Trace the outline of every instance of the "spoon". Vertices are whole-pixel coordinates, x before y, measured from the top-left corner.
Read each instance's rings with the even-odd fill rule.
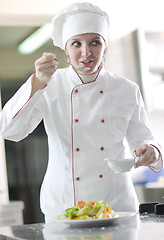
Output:
[[[62,60],[55,58],[54,60],[58,61],[59,62],[67,64],[73,66],[74,69],[78,71],[86,71],[90,70],[90,67],[74,67],[72,64],[72,63]]]

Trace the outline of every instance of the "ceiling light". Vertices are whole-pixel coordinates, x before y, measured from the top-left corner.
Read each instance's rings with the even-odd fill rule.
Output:
[[[50,38],[51,29],[51,25],[52,24],[49,23],[45,24],[39,28],[34,32],[27,38],[18,46],[18,51],[22,54],[30,54],[37,50],[38,49],[47,42]]]

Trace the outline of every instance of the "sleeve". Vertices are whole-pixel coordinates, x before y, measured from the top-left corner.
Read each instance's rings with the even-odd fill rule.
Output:
[[[40,90],[37,92],[31,97],[31,93],[32,87],[31,83],[32,79],[32,75],[20,88],[15,94],[5,105],[3,109],[0,114],[0,135],[5,139],[11,140],[16,142],[21,140],[27,136],[28,136],[28,134],[32,132],[41,121],[43,117],[44,108],[43,104],[41,100],[43,96],[43,91],[44,93],[45,89]]]
[[[128,130],[126,136],[128,142],[131,150],[133,153],[134,148],[139,146],[143,144],[149,144],[156,148],[159,152],[159,157],[158,161],[154,164],[150,164],[149,168],[156,172],[160,172],[162,170],[163,166],[162,150],[161,147],[156,141],[153,135],[146,111],[142,97],[138,87],[137,87],[135,95],[136,99],[136,105],[132,114],[129,124]]]

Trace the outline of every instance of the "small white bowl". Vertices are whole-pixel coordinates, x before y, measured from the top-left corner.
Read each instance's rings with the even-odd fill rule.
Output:
[[[135,158],[130,158],[119,160],[113,160],[109,158],[105,158],[104,160],[107,161],[107,162],[109,166],[113,171],[118,173],[121,172],[125,172],[130,171],[130,170],[135,164]]]

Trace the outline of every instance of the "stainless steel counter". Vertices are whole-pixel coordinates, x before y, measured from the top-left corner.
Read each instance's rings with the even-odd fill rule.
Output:
[[[156,216],[152,214],[150,215],[142,215],[136,214],[138,215],[125,219],[120,219],[111,225],[105,227],[83,228],[71,228],[66,225],[62,224],[38,224],[24,225],[8,227],[0,227],[0,240],[13,240],[17,239],[32,240],[97,240],[143,240],[147,239],[152,240],[156,239],[159,240],[164,240],[164,216]]]

